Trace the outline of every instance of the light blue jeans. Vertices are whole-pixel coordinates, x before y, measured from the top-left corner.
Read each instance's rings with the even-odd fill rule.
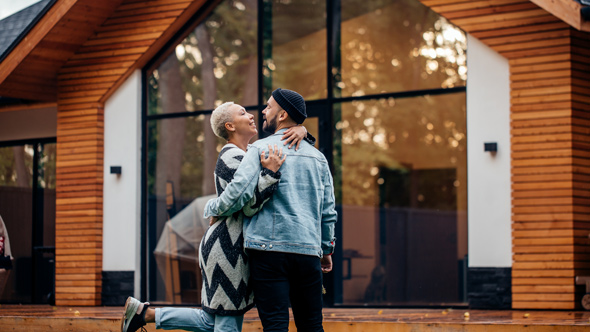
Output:
[[[234,316],[223,316],[210,314],[200,309],[184,308],[170,308],[155,308],[155,321],[157,329],[171,330],[178,329],[197,332],[241,332],[244,315]]]

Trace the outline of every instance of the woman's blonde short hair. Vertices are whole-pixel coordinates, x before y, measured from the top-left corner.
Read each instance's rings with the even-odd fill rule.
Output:
[[[229,140],[229,134],[225,127],[226,122],[232,122],[233,118],[233,114],[231,113],[229,109],[235,102],[226,102],[217,107],[212,113],[210,120],[212,129],[215,135],[226,140]]]

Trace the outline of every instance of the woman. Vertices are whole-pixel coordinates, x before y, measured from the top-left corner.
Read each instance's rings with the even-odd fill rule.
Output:
[[[244,313],[253,307],[253,293],[248,285],[249,269],[243,246],[242,224],[244,216],[253,216],[271,196],[278,185],[280,175],[278,171],[286,157],[276,146],[269,148],[269,155],[261,154],[262,168],[255,197],[239,212],[230,217],[221,219],[208,229],[199,247],[199,258],[203,281],[202,298],[203,309],[181,308],[171,308],[151,309],[148,302],[142,303],[135,298],[129,297],[125,305],[125,311],[121,324],[121,332],[133,332],[143,327],[146,323],[155,322],[158,329],[181,329],[191,331],[213,331],[236,332],[241,331]],[[228,142],[220,152],[216,165],[215,174],[216,191],[219,196],[230,181],[246,152],[250,139],[257,134],[254,117],[241,106],[228,101],[216,108],[211,115],[211,123],[214,133]],[[283,137],[290,146],[298,146],[301,140],[308,135],[305,127],[296,127],[287,131]],[[309,136],[308,140],[312,143],[315,139]]]

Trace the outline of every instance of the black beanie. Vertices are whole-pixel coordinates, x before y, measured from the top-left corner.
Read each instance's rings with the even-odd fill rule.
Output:
[[[303,123],[307,116],[306,112],[306,108],[304,98],[298,93],[290,90],[278,88],[272,92],[272,95],[275,100],[289,115],[297,124]]]

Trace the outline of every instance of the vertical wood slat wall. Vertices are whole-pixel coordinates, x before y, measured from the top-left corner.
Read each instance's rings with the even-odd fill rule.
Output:
[[[588,191],[590,179],[588,129],[590,122],[590,103],[579,103],[579,94],[584,88],[583,76],[576,68],[587,67],[590,63],[578,54],[576,36],[583,34],[569,27],[559,38],[564,44],[538,49],[534,56],[509,59],[511,68],[512,128],[513,248],[514,255],[513,270],[513,308],[537,308],[572,309],[579,306],[582,293],[576,293],[575,275],[590,275],[588,256],[588,226],[590,191]]]
[[[178,28],[202,6],[203,1],[181,0],[125,0],[94,34],[61,69],[58,76],[57,172],[56,227],[56,305],[101,305],[103,208],[104,101],[135,69],[139,68],[168,41]]]
[[[420,0],[425,4],[508,59],[510,68],[511,102],[512,219],[513,255],[512,278],[513,308],[566,309],[578,308],[584,289],[576,291],[575,275],[590,275],[590,245],[588,236],[590,229],[590,124],[590,34],[578,31],[529,1],[514,0],[467,1],[463,0]]]

